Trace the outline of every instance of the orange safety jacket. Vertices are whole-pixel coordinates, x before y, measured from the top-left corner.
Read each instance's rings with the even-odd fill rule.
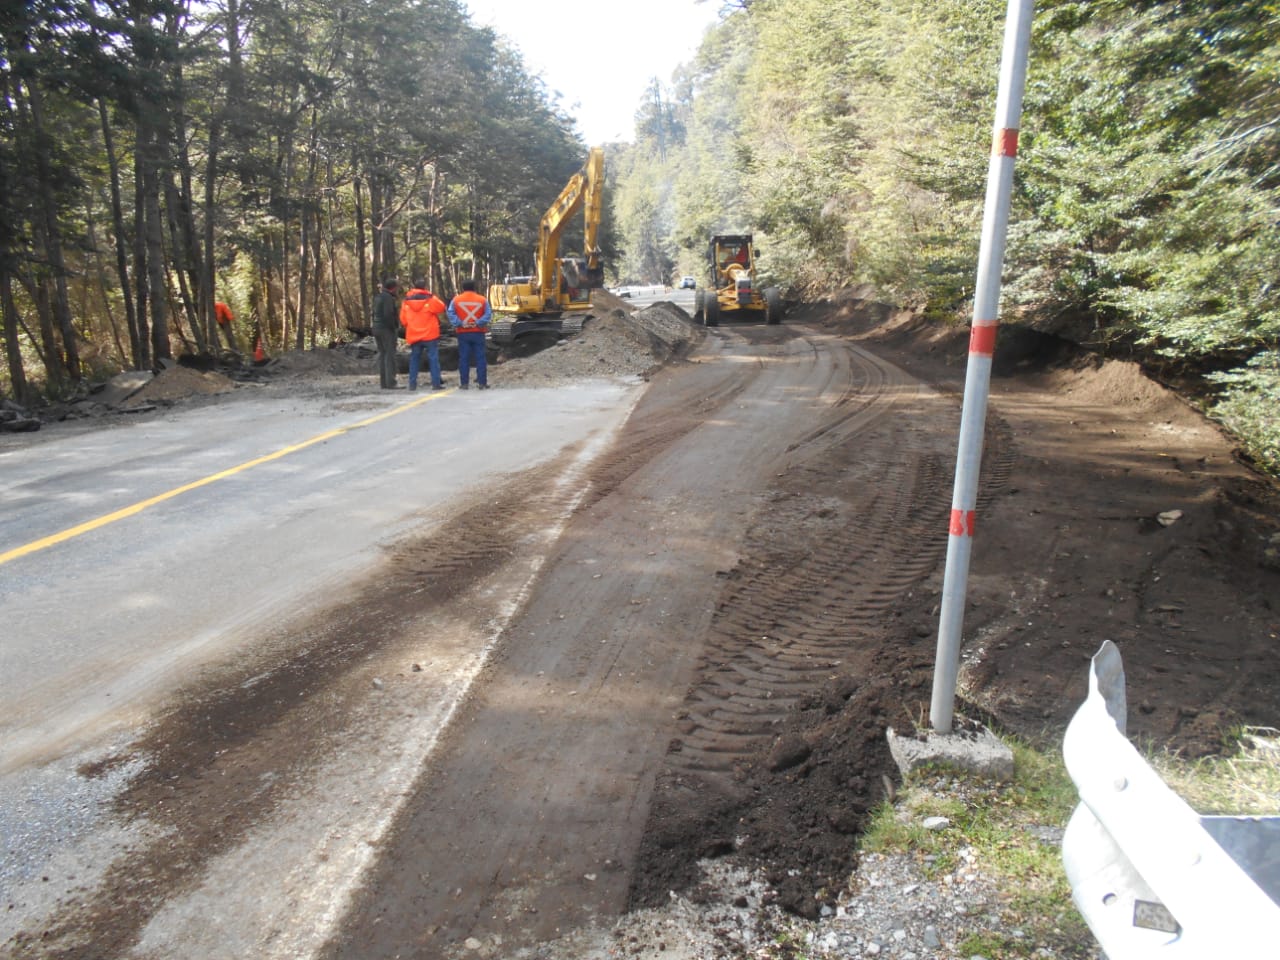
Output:
[[[489,303],[483,295],[477,292],[464,290],[456,295],[449,305],[448,314],[456,332],[463,333],[483,332],[487,327],[492,314]]]
[[[404,339],[408,344],[439,339],[441,330],[440,319],[446,309],[445,303],[425,289],[414,288],[408,292],[400,310],[400,323],[405,328]]]
[[[234,318],[232,312],[227,304],[218,300],[215,304],[215,314],[217,322],[224,325],[230,323]]]

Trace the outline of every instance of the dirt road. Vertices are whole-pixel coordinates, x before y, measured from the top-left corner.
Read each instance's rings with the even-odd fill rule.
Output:
[[[963,331],[942,334],[853,299],[806,310],[782,327],[720,327],[687,359],[659,372],[608,453],[593,459],[576,451],[505,484],[443,529],[398,545],[358,598],[320,610],[264,645],[264,659],[209,679],[129,752],[82,776],[132,775],[115,808],[138,836],[92,883],[53,877],[66,891],[55,911],[27,925],[8,945],[29,957],[450,957],[583,956],[554,942],[584,924],[664,899],[696,876],[696,859],[733,853],[766,867],[780,903],[807,917],[855,866],[853,838],[891,773],[883,728],[908,728],[927,708],[965,345]],[[1186,750],[1205,750],[1230,722],[1276,723],[1280,516],[1275,489],[1232,459],[1229,443],[1193,412],[1127,367],[1084,361],[1047,342],[1010,340],[1001,354],[986,445],[960,711],[1053,742],[1083,694],[1087,658],[1106,637],[1121,642],[1131,679],[1132,731]],[[1178,508],[1172,526],[1154,518]]]
[[[683,740],[677,766],[699,775],[721,777],[768,739],[798,697],[817,689],[857,639],[858,620],[874,618],[934,562],[943,501],[945,439],[955,424],[950,406],[893,366],[821,332],[744,327],[712,340],[690,367],[670,371],[651,386],[615,451],[592,472],[588,506],[575,515],[528,606],[506,632],[493,665],[419,784],[420,798],[399,825],[332,957],[473,956],[497,956],[625,908],[653,787],[673,736]],[[827,466],[819,483],[809,464],[835,457],[851,468],[834,490]],[[777,562],[766,569],[742,568],[766,542]],[[685,693],[693,682],[700,684],[697,706],[686,710]],[[914,499],[936,502],[931,512],[912,510]],[[716,612],[725,603],[734,611],[728,620]]]

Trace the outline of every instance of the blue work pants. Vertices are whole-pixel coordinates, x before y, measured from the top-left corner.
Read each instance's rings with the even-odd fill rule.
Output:
[[[464,388],[468,384],[470,368],[474,360],[477,384],[482,387],[487,386],[487,371],[484,332],[466,333],[459,332],[457,338],[459,357],[459,371],[460,383]]]
[[[439,343],[438,339],[418,341],[410,345],[409,377],[409,390],[416,390],[421,363],[421,356],[424,349],[427,355],[432,387],[441,388],[442,382],[438,349]]]

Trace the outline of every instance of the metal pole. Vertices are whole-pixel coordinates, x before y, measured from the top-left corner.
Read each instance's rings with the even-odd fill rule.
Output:
[[[1021,109],[1025,83],[1034,0],[1009,0],[1000,75],[975,291],[973,315],[949,532],[931,708],[931,722],[936,732],[951,733],[970,555],[976,515],[976,501],[992,360],[996,338],[1001,279]]]

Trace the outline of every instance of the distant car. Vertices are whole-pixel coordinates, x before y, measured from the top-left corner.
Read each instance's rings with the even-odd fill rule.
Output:
[[[696,289],[697,283],[695,277],[689,276],[684,276],[680,278],[679,287],[681,289]]]

